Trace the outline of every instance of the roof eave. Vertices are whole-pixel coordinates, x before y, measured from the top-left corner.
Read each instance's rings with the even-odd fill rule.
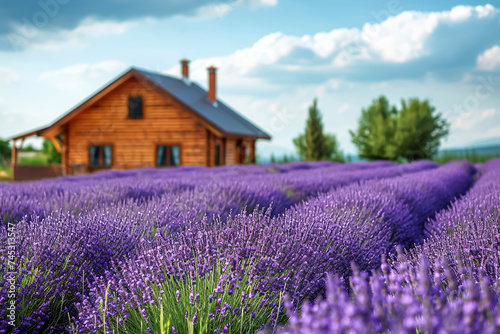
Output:
[[[42,134],[48,127],[44,127],[39,129],[30,131],[25,133],[14,136],[8,138],[8,140],[15,140],[24,139],[28,137],[35,136],[41,136]]]

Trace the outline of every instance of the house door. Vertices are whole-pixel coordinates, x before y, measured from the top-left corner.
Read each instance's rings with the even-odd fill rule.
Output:
[[[217,143],[216,145],[215,143],[214,156],[215,154],[214,158],[215,166],[220,166],[221,164],[220,144]]]
[[[246,152],[246,147],[242,140],[239,140],[237,145],[238,155],[238,164],[242,164],[245,162]]]

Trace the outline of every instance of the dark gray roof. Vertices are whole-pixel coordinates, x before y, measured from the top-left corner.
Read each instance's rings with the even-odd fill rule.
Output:
[[[176,98],[195,112],[224,132],[230,134],[269,138],[270,136],[218,99],[216,105],[208,99],[206,91],[197,84],[191,81],[185,81],[181,79],[170,76],[134,68],[159,87]]]

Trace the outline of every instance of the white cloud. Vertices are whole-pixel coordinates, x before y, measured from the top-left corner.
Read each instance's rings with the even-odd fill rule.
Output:
[[[486,132],[486,134],[485,138],[487,139],[493,137],[498,137],[500,134],[500,126],[491,129]]]
[[[0,66],[0,84],[7,85],[9,85],[20,80],[20,78],[19,74],[18,74],[8,67]]]
[[[340,114],[344,113],[345,111],[349,110],[350,106],[350,104],[349,103],[345,103],[341,105],[337,111]]]
[[[341,84],[340,80],[336,79],[330,79],[323,84],[318,86],[316,90],[316,96],[321,97],[325,95],[326,93],[330,93],[333,91],[338,90]]]
[[[466,130],[474,128],[478,123],[488,118],[490,118],[496,114],[496,109],[492,108],[483,110],[469,111],[464,113],[452,123],[452,126],[459,129]]]
[[[319,32],[313,35],[295,36],[277,32],[266,35],[251,46],[221,57],[195,60],[191,64],[192,79],[202,82],[206,82],[206,67],[212,64],[220,68],[221,85],[244,88],[255,87],[266,89],[274,82],[291,83],[287,78],[291,75],[303,79],[304,74],[321,78],[313,84],[323,84],[330,78],[324,78],[329,73],[340,73],[345,74],[344,78],[348,78],[362,67],[377,74],[381,65],[397,65],[430,56],[439,61],[444,52],[436,47],[436,41],[429,43],[439,27],[446,26],[449,34],[456,34],[453,29],[460,29],[462,22],[473,22],[477,28],[477,35],[488,33],[484,30],[493,19],[500,18],[500,10],[490,5],[484,6],[457,6],[448,11],[436,12],[424,12],[408,11],[389,17],[385,21],[374,24],[367,23],[360,29],[335,29],[328,32]],[[496,49],[492,49],[486,54],[489,59],[496,55]],[[179,70],[175,67],[165,72],[177,75]],[[421,73],[425,75],[428,70],[423,69]],[[445,65],[450,62],[442,59]],[[409,72],[416,73],[413,67]],[[382,81],[386,79],[377,79],[373,81]],[[368,77],[363,72],[361,76]]]
[[[72,89],[81,87],[97,79],[104,79],[108,80],[111,75],[115,74],[126,67],[124,64],[118,61],[104,61],[96,64],[76,64],[53,71],[48,71],[41,74],[38,78],[39,81],[45,81],[53,84],[59,88],[64,89]]]
[[[197,11],[198,17],[205,18],[222,17],[228,14],[232,10],[236,8],[243,7],[248,7],[252,9],[265,6],[276,6],[279,0],[237,0],[233,2],[214,3],[202,7]]]
[[[39,29],[33,26],[27,29],[25,25],[17,23],[12,26],[13,30],[7,37],[13,50],[23,50],[27,49],[44,50],[53,50],[65,47],[85,47],[88,43],[88,39],[110,35],[119,35],[124,33],[140,23],[151,22],[155,20],[147,18],[122,22],[108,21],[101,21],[91,18],[87,18],[82,20],[76,28],[71,29],[45,30]]]
[[[495,115],[496,111],[494,108],[489,109],[485,110],[484,110],[481,115],[481,119],[484,119]]]
[[[478,56],[477,61],[477,69],[485,71],[493,71],[500,70],[500,46],[496,45]]]

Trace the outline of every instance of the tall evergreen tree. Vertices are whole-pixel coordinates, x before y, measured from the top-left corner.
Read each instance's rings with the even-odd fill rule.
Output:
[[[319,111],[317,105],[317,99],[314,99],[313,104],[309,109],[309,113],[306,127],[305,132],[305,138],[306,146],[305,159],[308,161],[316,161],[321,160],[324,156],[324,142],[323,129],[322,116]]]
[[[295,146],[298,154],[303,160],[310,161],[328,160],[343,161],[343,157],[338,147],[338,143],[334,134],[324,134],[323,127],[322,116],[317,106],[317,99],[314,99],[312,106],[309,107],[308,118],[306,124],[305,132],[292,140]]]

